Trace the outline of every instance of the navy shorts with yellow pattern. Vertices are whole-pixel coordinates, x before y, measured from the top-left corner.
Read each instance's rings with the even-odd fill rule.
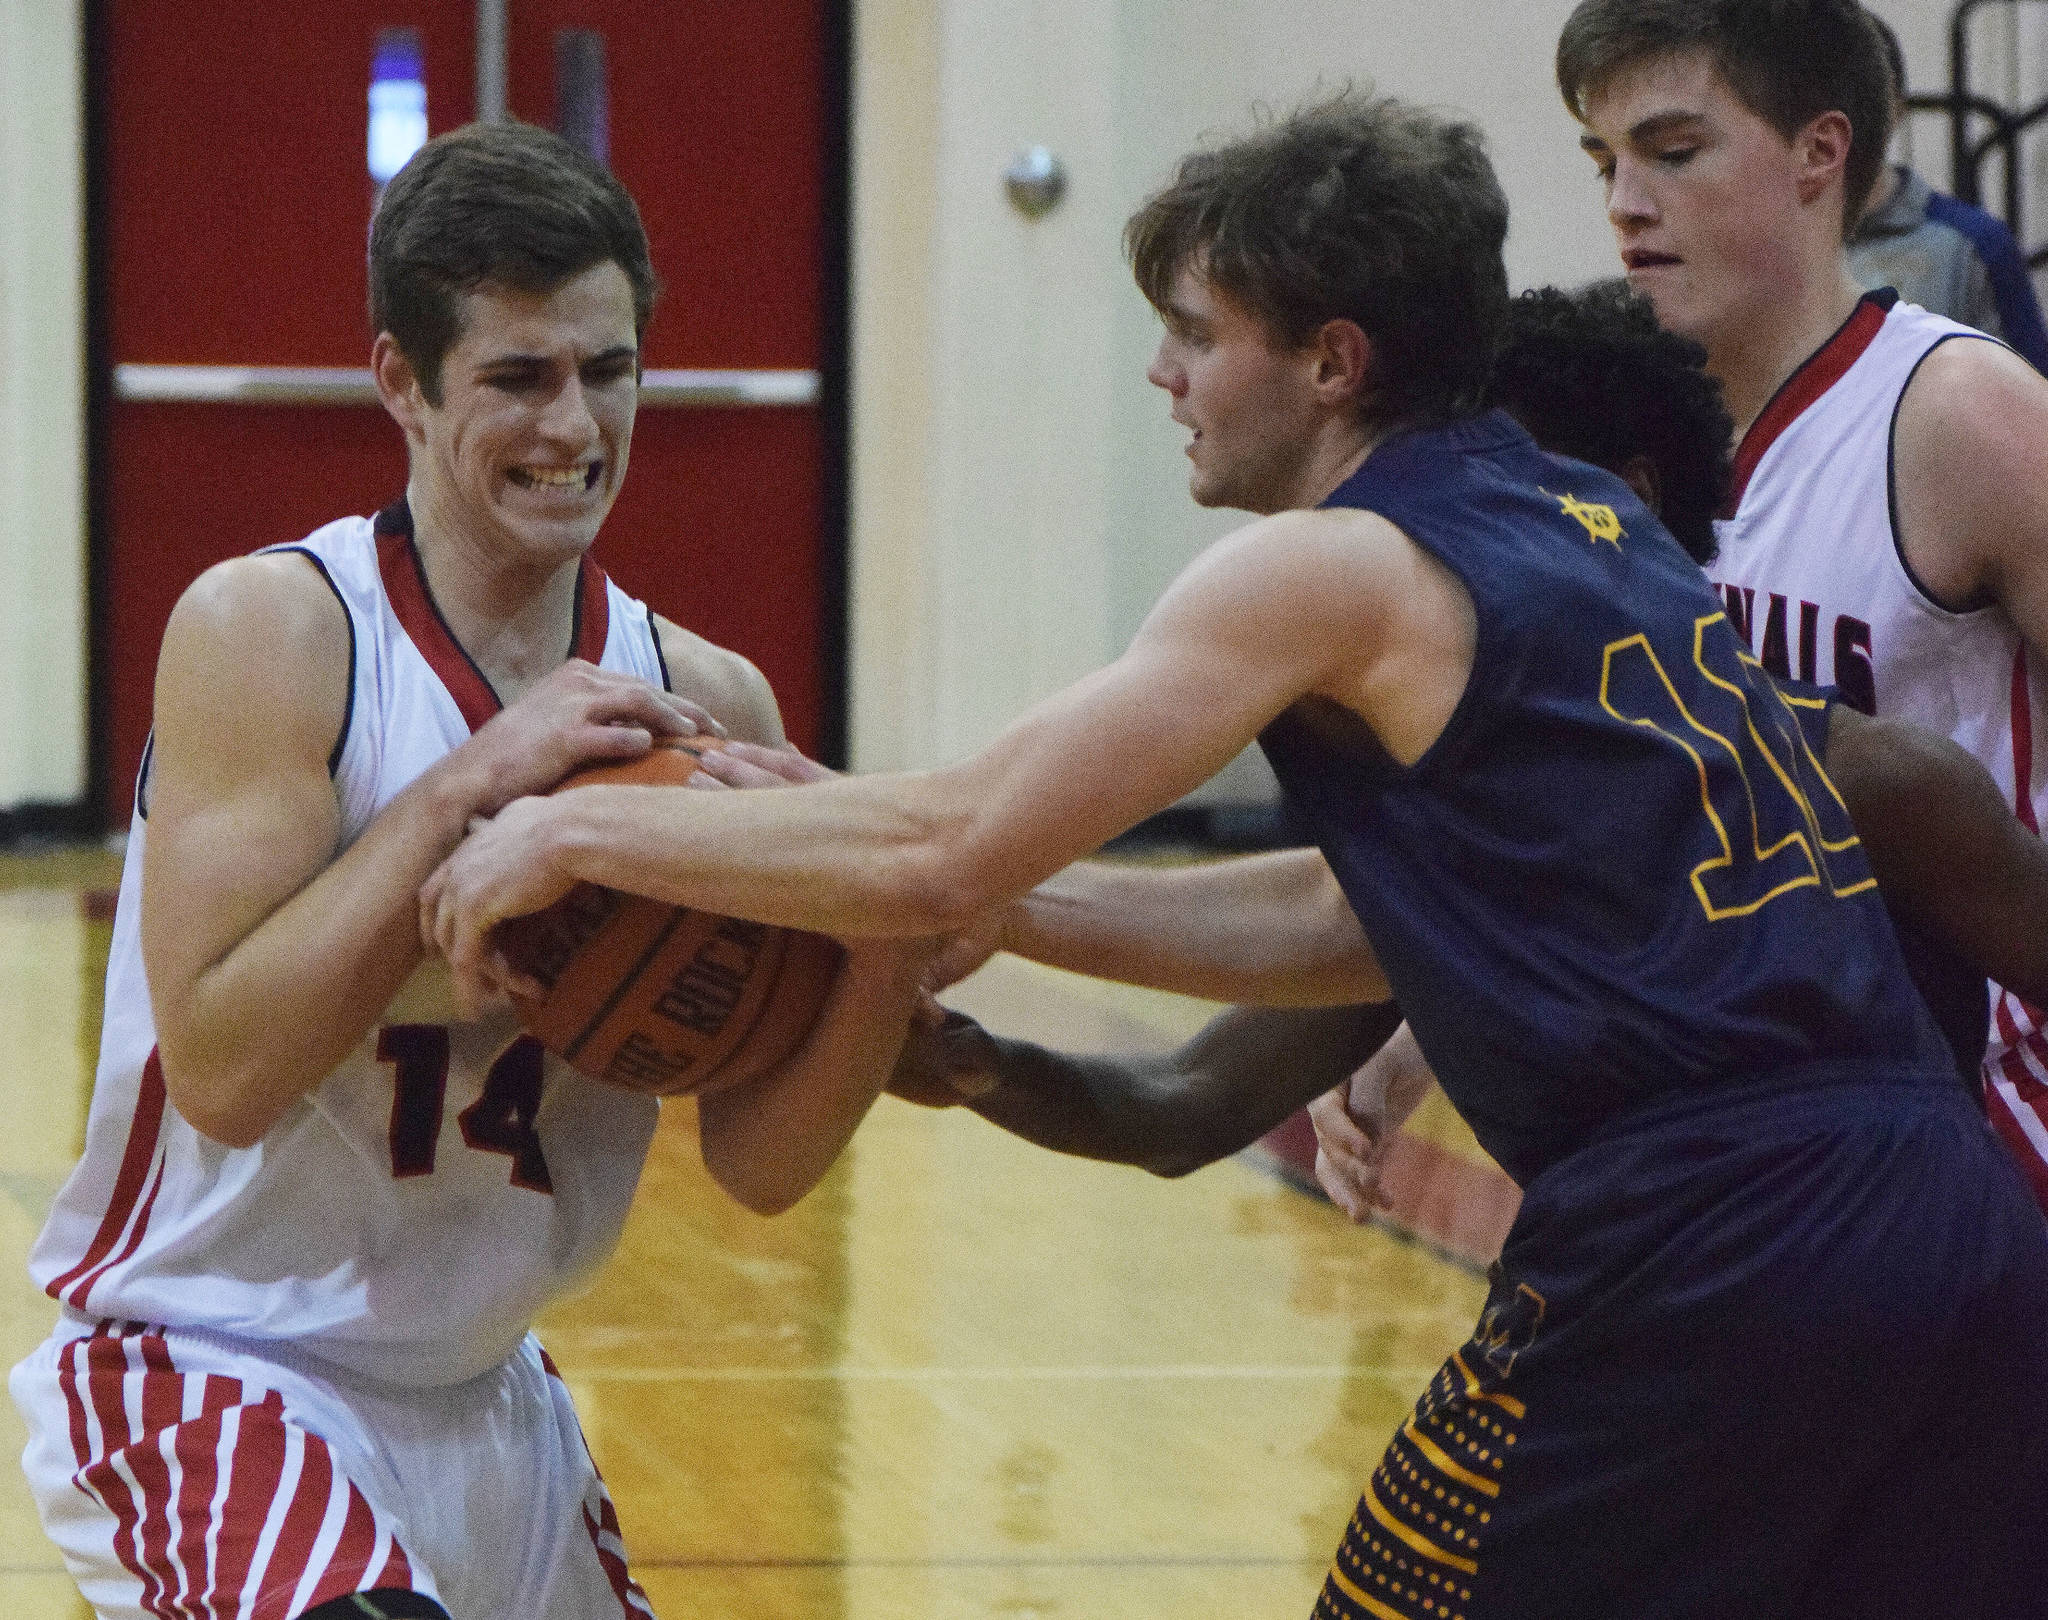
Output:
[[[2048,1362],[2048,1231],[1990,1130],[1958,1084],[1840,1082],[1745,1088],[1643,1109],[1531,1181],[1474,1335],[1439,1371],[1367,1483],[1314,1611],[1323,1620],[1869,1620],[1897,1615],[1989,1620],[2048,1615],[2048,1539],[2037,1523],[2048,1494],[2048,1415],[2036,1401],[1999,1398],[2035,1386]]]
[[[1472,1371],[1470,1343],[1440,1370],[1412,1417],[1394,1437],[1348,1527],[1317,1611],[1318,1620],[1352,1620],[1361,1615],[1380,1620],[1456,1620],[1474,1600],[1471,1582],[1501,1489],[1501,1476],[1526,1410],[1517,1398],[1483,1388]]]

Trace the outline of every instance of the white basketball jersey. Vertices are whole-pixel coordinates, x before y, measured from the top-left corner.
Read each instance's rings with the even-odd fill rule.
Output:
[[[504,1359],[542,1306],[586,1277],[614,1247],[658,1114],[656,1101],[589,1080],[543,1053],[506,1014],[458,1022],[444,963],[420,967],[356,1050],[250,1148],[230,1149],[200,1134],[167,1103],[140,944],[140,877],[146,836],[149,759],[145,755],[113,932],[99,1065],[82,1161],[63,1188],[31,1256],[31,1275],[47,1292],[82,1313],[278,1341],[384,1381],[428,1386],[467,1380]],[[353,646],[349,709],[331,763],[347,845],[401,791],[497,711],[497,699],[434,608],[401,504],[376,519],[344,518],[292,548],[316,563],[347,610]],[[652,618],[586,558],[579,578],[573,652],[596,664],[666,684]]]
[[[1908,568],[1893,519],[1892,430],[1901,397],[1920,363],[1940,344],[1957,338],[1992,341],[1970,328],[1901,301],[1888,291],[1867,295],[1845,326],[1791,377],[1744,437],[1735,465],[1735,516],[1715,525],[1721,552],[1708,569],[1735,626],[1770,672],[1839,687],[1847,701],[1876,713],[1913,721],[1952,738],[1989,770],[2022,821],[2037,834],[2048,807],[2048,763],[2033,742],[2044,722],[2044,674],[2004,610],[1993,604],[1955,612],[1932,600]],[[1995,1090],[2024,1074],[2032,1095],[2048,1077],[2048,1046],[2036,1032],[2038,1019],[2015,998],[2000,993],[1995,998],[1986,1076]],[[2048,1158],[2048,1126],[2031,1107],[2018,1110],[2019,1124]]]

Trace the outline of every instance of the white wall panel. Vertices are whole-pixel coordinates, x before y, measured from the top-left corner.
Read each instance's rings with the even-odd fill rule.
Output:
[[[1594,182],[1548,80],[1548,54],[1568,0],[1483,0],[1450,8],[1435,0],[1302,0],[1281,9],[1232,0],[865,0],[856,13],[853,740],[856,762],[871,769],[934,762],[976,748],[1026,705],[1119,652],[1160,591],[1199,549],[1241,519],[1196,509],[1186,495],[1182,436],[1143,374],[1157,326],[1121,260],[1121,223],[1198,138],[1247,128],[1256,102],[1279,110],[1348,81],[1470,112],[1487,128],[1516,212],[1509,264],[1516,281],[1581,280],[1607,270],[1611,252]],[[1047,144],[1069,169],[1068,199],[1044,220],[1024,220],[1006,202],[999,174],[1019,149]]]
[[[79,0],[0,0],[0,485],[7,493],[0,505],[0,811],[33,802],[71,802],[82,796],[86,783],[86,693],[83,208]]]

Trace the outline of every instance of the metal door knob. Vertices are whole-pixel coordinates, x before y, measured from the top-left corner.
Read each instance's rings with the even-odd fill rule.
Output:
[[[1068,183],[1064,165],[1046,146],[1035,145],[1020,153],[1004,172],[1004,183],[1012,205],[1027,218],[1036,219],[1050,212],[1063,198]]]

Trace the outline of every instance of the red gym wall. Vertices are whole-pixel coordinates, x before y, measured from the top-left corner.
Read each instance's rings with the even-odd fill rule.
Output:
[[[292,8],[246,0],[104,0],[96,15],[94,97],[100,362],[356,367],[368,364],[364,246],[372,189],[365,169],[366,103],[373,43],[380,27],[415,26],[424,38],[430,131],[439,134],[472,116],[475,6],[467,0]],[[834,35],[827,0],[727,0],[682,8],[649,0],[513,0],[508,101],[514,116],[553,124],[555,30],[597,28],[606,38],[612,167],[639,202],[667,291],[646,338],[652,368],[825,368],[831,286]],[[372,512],[403,489],[405,458],[397,428],[375,407],[107,402],[95,455],[100,768],[109,822],[123,826],[147,728],[155,657],[168,612],[187,582],[215,560],[300,536],[339,515]],[[828,584],[838,539],[826,535],[834,453],[818,407],[646,407],[639,413],[628,479],[595,554],[616,579],[675,620],[756,660],[776,686],[793,739],[813,750],[836,742],[838,605]]]

